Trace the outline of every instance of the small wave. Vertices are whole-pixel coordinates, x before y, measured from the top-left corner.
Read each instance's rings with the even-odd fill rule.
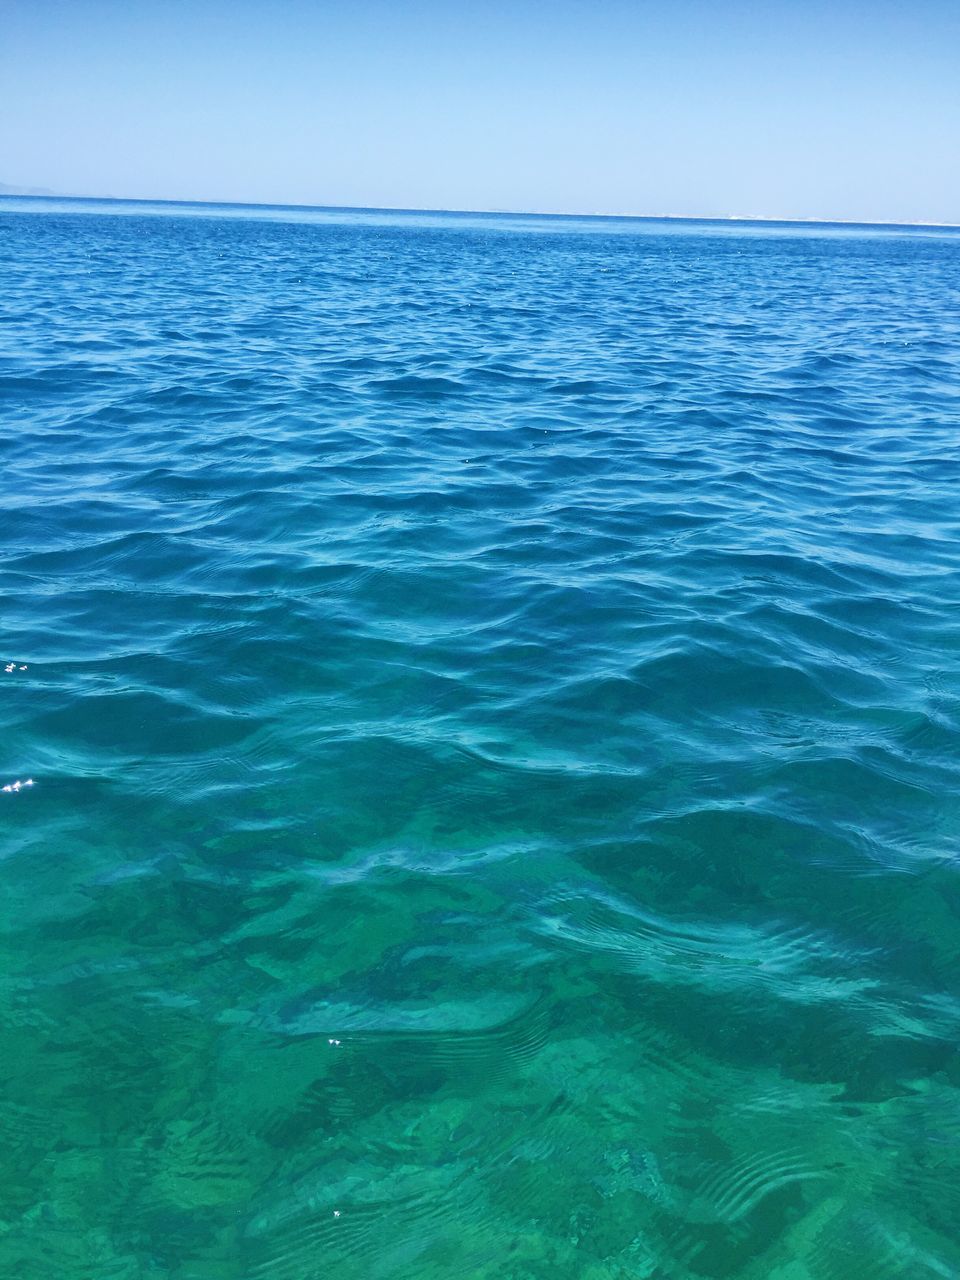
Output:
[[[458,380],[444,377],[409,374],[390,378],[376,379],[369,384],[372,390],[388,396],[410,397],[427,400],[441,399],[452,395],[463,394],[468,389]]]

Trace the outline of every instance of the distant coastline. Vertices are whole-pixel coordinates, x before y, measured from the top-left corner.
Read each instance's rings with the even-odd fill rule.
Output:
[[[62,198],[55,192],[49,189],[40,187],[24,187],[0,182],[0,196]]]
[[[703,215],[684,213],[657,213],[537,210],[444,208],[416,208],[404,206],[367,206],[226,200],[222,201],[166,198],[66,194],[39,187],[23,187],[0,182],[0,198],[142,205],[168,205],[178,207],[296,210],[318,212],[455,216],[484,216],[648,221],[653,222],[686,222],[727,224],[844,226],[922,228],[960,230],[960,223],[930,220],[858,219],[806,215],[786,216],[739,214]]]

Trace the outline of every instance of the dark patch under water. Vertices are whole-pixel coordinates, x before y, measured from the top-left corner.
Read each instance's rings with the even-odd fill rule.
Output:
[[[0,668],[0,1273],[23,1280],[655,1280],[892,1280],[960,1276],[960,627],[960,236],[948,232],[215,209],[0,200],[0,505],[3,662]]]

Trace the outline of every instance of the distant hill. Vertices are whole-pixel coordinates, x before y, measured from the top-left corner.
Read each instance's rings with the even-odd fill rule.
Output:
[[[53,191],[45,188],[37,187],[26,187],[7,184],[0,181],[0,195],[33,196],[53,196],[57,194]]]

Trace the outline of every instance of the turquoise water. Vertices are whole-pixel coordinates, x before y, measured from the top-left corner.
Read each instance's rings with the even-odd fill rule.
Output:
[[[0,799],[0,1274],[23,1280],[660,1280],[882,1280],[960,1276],[960,519],[960,235],[943,231],[23,201],[0,200],[0,387],[5,421],[1,491]]]

